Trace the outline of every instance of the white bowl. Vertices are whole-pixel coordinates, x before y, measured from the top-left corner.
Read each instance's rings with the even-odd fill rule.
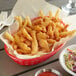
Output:
[[[76,73],[72,72],[70,69],[69,70],[65,64],[65,61],[64,54],[68,53],[67,48],[71,49],[72,50],[76,50],[76,44],[72,44],[74,45],[71,45],[65,48],[61,53],[59,59],[61,65],[63,69],[69,73],[74,76],[76,76]]]

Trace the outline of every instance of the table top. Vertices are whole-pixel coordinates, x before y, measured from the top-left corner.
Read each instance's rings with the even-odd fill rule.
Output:
[[[72,76],[66,72],[61,66],[59,62],[59,55],[64,48],[72,44],[76,44],[75,40],[76,42],[76,37],[67,42],[61,50],[53,56],[47,60],[39,64],[31,66],[23,66],[16,63],[8,56],[7,55],[5,52],[4,47],[4,45],[2,41],[0,39],[0,76],[34,76],[34,74],[35,74],[37,70],[44,68],[53,68],[57,70],[63,74],[63,76]],[[45,0],[48,1],[50,3],[54,4],[58,6],[58,4],[56,4],[56,1],[58,0]],[[3,32],[5,30],[4,28]],[[60,8],[60,5],[59,6]]]

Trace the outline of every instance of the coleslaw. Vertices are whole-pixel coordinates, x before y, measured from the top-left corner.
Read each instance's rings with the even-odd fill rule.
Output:
[[[66,54],[64,54],[65,62],[66,67],[67,65],[67,68],[76,73],[76,50],[72,50],[68,48],[67,49],[68,53]]]

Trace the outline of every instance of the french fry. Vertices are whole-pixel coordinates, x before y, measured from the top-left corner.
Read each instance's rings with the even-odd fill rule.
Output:
[[[27,26],[28,22],[26,18],[24,20],[24,28]]]
[[[43,26],[47,27],[50,23],[51,21],[48,17],[44,17],[44,22],[42,23],[42,27]]]
[[[49,17],[52,18],[52,11],[49,11]]]
[[[14,40],[11,44],[14,49],[16,50],[18,46],[17,45]]]
[[[36,36],[36,32],[34,31],[33,30],[31,34],[33,39],[32,42],[32,52],[30,53],[35,54],[38,52],[38,44]]]
[[[41,25],[43,23],[43,19],[41,18],[37,19],[36,19],[32,21],[32,24],[35,25]]]
[[[57,21],[56,26],[62,30],[64,27],[59,21],[58,23]]]
[[[42,17],[43,19],[44,15],[44,14],[42,10],[40,10],[39,13],[39,17]]]
[[[7,32],[4,32],[4,36],[7,40],[12,41],[14,41],[14,39],[12,35]]]
[[[32,24],[29,16],[26,17],[26,18],[28,26],[31,26]]]
[[[28,27],[25,27],[25,28],[29,34],[30,32],[31,34],[32,29]]]
[[[25,42],[27,46],[31,47],[31,43],[32,44],[30,40],[26,39],[25,38],[24,44]]]
[[[76,30],[72,30],[74,31],[62,32],[60,33],[60,37],[73,36],[71,35],[76,34]]]
[[[29,40],[32,40],[32,38],[28,33],[26,30],[27,29],[22,28],[24,29],[21,29],[22,32],[24,37],[25,37]]]
[[[55,15],[55,18],[58,18],[59,17],[60,9],[58,8]]]

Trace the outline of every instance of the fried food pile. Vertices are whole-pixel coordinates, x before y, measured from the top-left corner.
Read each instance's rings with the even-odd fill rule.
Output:
[[[56,16],[53,16],[51,11],[49,11],[49,15],[47,16],[46,17],[41,9],[39,12],[39,17],[38,17],[34,19],[32,21],[28,15],[26,18],[22,18],[21,16],[16,16],[15,19],[19,24],[19,28],[16,33],[11,34],[7,32],[4,32],[4,38],[7,39],[10,44],[11,46],[12,44],[13,49],[17,51],[19,54],[23,54],[23,55],[27,54],[34,55],[41,51],[43,51],[45,53],[51,52],[52,48],[56,42],[60,41],[61,38],[64,38],[71,35],[76,32],[76,30],[70,31],[67,30],[68,25],[63,23],[59,17],[59,13],[60,9],[58,9],[55,15]]]

